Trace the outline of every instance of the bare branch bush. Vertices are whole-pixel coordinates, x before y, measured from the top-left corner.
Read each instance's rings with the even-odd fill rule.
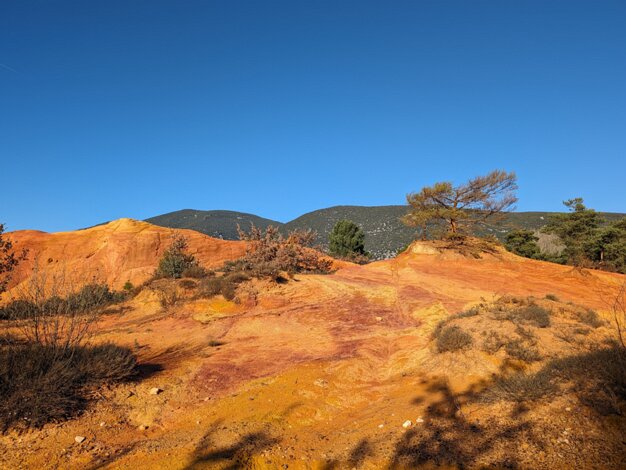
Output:
[[[41,345],[61,355],[65,354],[73,348],[85,343],[90,337],[97,320],[107,306],[123,299],[123,294],[113,292],[103,283],[94,278],[87,284],[81,284],[68,275],[66,269],[50,272],[40,269],[36,264],[30,279],[13,290],[11,301],[3,307],[4,316],[13,321],[17,329],[26,342]]]

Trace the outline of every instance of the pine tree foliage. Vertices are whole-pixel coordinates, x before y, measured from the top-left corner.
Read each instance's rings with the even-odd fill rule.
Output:
[[[329,236],[329,251],[332,256],[343,258],[351,258],[368,256],[365,247],[365,235],[363,231],[358,225],[351,221],[347,220],[342,220],[336,223]]]
[[[418,227],[424,233],[429,225],[436,224],[441,224],[446,227],[447,233],[454,236],[467,232],[472,226],[502,213],[513,209],[517,199],[515,192],[517,188],[515,173],[496,170],[486,175],[474,178],[462,185],[454,186],[449,182],[441,182],[429,187],[424,187],[420,192],[407,194],[407,201],[410,207],[409,212],[402,220],[406,225]]]

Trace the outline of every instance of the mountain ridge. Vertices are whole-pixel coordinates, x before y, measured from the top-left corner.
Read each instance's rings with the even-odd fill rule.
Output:
[[[408,205],[363,206],[353,205],[339,205],[308,212],[290,221],[284,223],[249,213],[223,210],[212,210],[206,211],[190,209],[185,209],[148,218],[146,221],[164,227],[182,229],[192,229],[213,237],[234,240],[238,239],[237,223],[245,230],[251,223],[263,229],[269,225],[278,226],[284,233],[298,229],[310,229],[317,232],[319,245],[323,248],[327,247],[329,233],[337,221],[347,218],[362,227],[365,233],[365,246],[374,259],[384,259],[394,256],[398,250],[414,240],[416,232],[414,228],[403,225],[399,219],[408,211]],[[502,220],[482,224],[477,227],[474,233],[480,236],[493,235],[502,240],[511,229],[520,228],[536,231],[545,225],[549,216],[559,212],[526,211],[505,213]],[[626,215],[621,213],[599,213],[610,221],[616,220]]]

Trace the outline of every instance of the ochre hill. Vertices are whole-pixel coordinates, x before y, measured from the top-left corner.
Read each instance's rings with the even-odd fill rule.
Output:
[[[188,240],[189,252],[195,255],[201,264],[208,268],[219,267],[224,261],[237,258],[245,252],[245,246],[242,242],[216,239],[192,230],[174,230],[127,218],[123,218],[109,223],[77,231],[50,233],[26,230],[7,233],[8,238],[15,242],[17,250],[28,249],[27,258],[19,267],[14,276],[10,288],[28,279],[36,266],[47,273],[63,271],[75,283],[94,278],[115,288],[121,288],[127,280],[136,285],[148,279],[155,269],[160,258],[169,245],[175,233],[180,233]]]
[[[623,465],[625,417],[613,414],[608,419],[566,386],[524,403],[498,398],[490,402],[473,396],[495,388],[500,374],[539,371],[549,362],[601,350],[614,335],[609,307],[626,276],[596,271],[578,271],[568,267],[525,259],[500,250],[477,257],[461,254],[434,242],[416,242],[398,258],[362,266],[349,265],[331,275],[298,275],[287,283],[251,280],[239,286],[235,303],[218,296],[198,299],[198,290],[180,285],[180,302],[166,308],[159,302],[158,287],[148,287],[116,312],[104,316],[95,341],[110,341],[133,348],[142,366],[141,380],[109,390],[80,418],[23,435],[9,434],[0,437],[0,466],[40,468],[307,468],[618,468]],[[473,338],[473,345],[465,351],[438,353],[433,333],[439,322],[479,304],[480,311],[453,320]],[[507,296],[536,297],[530,302],[549,311],[549,326],[515,322],[514,312],[520,300],[500,301]],[[540,358],[526,361],[511,359],[522,346],[536,351]],[[497,332],[507,344],[488,351],[490,332]],[[75,247],[58,250],[58,262],[74,259]],[[147,275],[159,256],[146,254],[142,274]],[[150,246],[158,252],[165,243],[162,236]],[[586,318],[588,309],[596,309],[600,319]],[[155,227],[122,222],[154,233]],[[86,442],[77,445],[74,436],[86,436]],[[537,390],[546,385],[539,381],[528,389]],[[155,396],[149,393],[154,386],[163,390]],[[579,386],[588,383],[590,375],[580,379]],[[133,235],[121,237],[131,244]]]

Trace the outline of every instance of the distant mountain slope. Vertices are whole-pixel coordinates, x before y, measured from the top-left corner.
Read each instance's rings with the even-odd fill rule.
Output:
[[[323,246],[327,246],[329,235],[336,222],[345,219],[353,221],[362,228],[365,233],[365,241],[366,249],[377,259],[385,258],[395,255],[398,249],[413,240],[415,235],[415,229],[403,225],[399,219],[407,212],[407,206],[375,206],[371,207],[359,206],[338,206],[317,210],[303,215],[289,222],[284,226],[286,230],[303,229],[312,229],[318,233],[318,242]]]
[[[238,240],[237,225],[239,224],[242,229],[248,229],[252,223],[258,227],[264,228],[269,225],[282,226],[282,223],[250,214],[240,212],[223,210],[212,210],[206,211],[187,209],[172,212],[146,219],[146,221],[155,225],[171,228],[189,229],[197,231],[216,238],[220,238],[228,240]]]
[[[411,242],[415,236],[415,229],[403,225],[399,219],[407,212],[407,205],[391,205],[389,206],[336,206],[309,212],[285,224],[249,214],[229,211],[205,211],[183,210],[147,219],[151,223],[173,228],[189,228],[216,237],[227,239],[237,239],[236,227],[238,222],[243,227],[249,227],[251,222],[263,228],[271,224],[279,227],[285,232],[297,229],[312,229],[318,233],[318,242],[323,248],[327,246],[329,234],[336,222],[343,219],[351,220],[359,225],[364,230],[366,248],[376,260],[394,256],[397,250]],[[479,236],[494,235],[501,240],[511,229],[520,228],[538,230],[547,223],[551,212],[514,212],[506,214],[500,221],[478,226],[475,232]],[[602,213],[608,221],[614,221],[626,215],[617,213]]]

